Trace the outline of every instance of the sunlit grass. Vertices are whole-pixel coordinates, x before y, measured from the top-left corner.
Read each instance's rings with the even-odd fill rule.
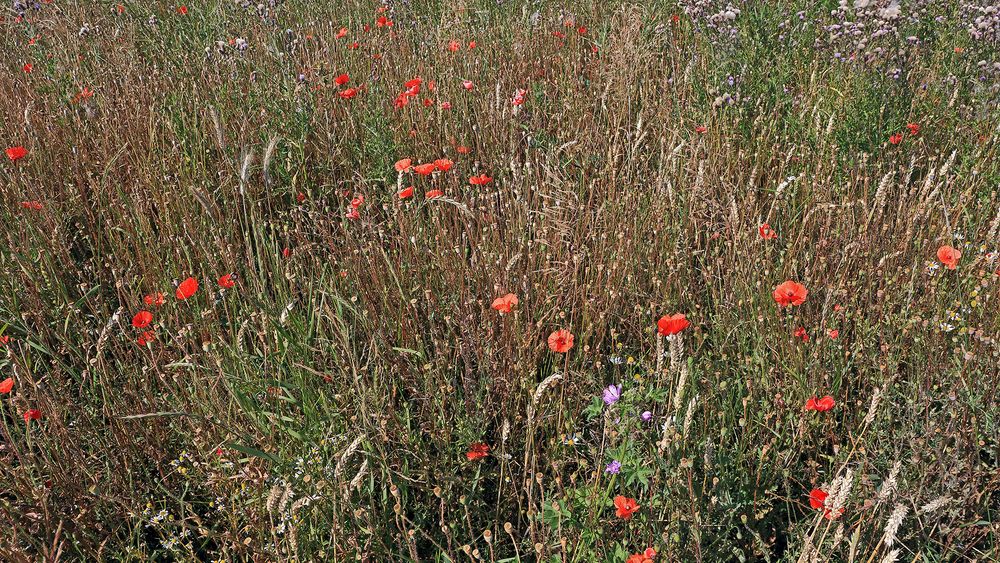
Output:
[[[998,180],[995,36],[970,33],[977,16],[996,26],[995,12],[917,2],[894,17],[890,1],[869,7],[772,3],[734,8],[723,3],[571,3],[565,8],[494,1],[396,4],[269,2],[159,3],[47,3],[3,13],[0,148],[25,147],[0,161],[0,511],[0,560],[316,561],[363,560],[622,561],[653,548],[656,561],[988,561],[997,558],[998,456],[997,380]],[[809,296],[781,307],[772,292],[785,280],[801,283]],[[428,176],[393,164],[406,157],[415,165],[452,160]],[[657,329],[658,318],[684,313],[688,326]],[[962,252],[952,270],[938,256],[944,244]],[[200,287],[182,300],[175,291],[190,276]],[[863,35],[837,34],[852,22],[865,22]],[[510,293],[518,299],[508,310],[493,301]]]

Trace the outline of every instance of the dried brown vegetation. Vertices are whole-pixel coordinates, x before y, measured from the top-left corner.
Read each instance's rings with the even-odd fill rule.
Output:
[[[183,17],[165,3],[49,3],[1,22],[0,143],[26,146],[28,157],[0,164],[0,335],[0,379],[14,378],[12,394],[0,396],[0,558],[7,560],[460,560],[611,560],[653,546],[665,560],[992,560],[997,557],[998,471],[998,192],[996,77],[982,78],[996,46],[965,32],[966,10],[915,3],[879,56],[839,62],[817,38],[832,16],[821,10],[765,3],[738,14],[738,38],[723,36],[704,3],[571,3],[573,11],[491,2],[326,6],[305,2],[252,4],[192,1]],[[155,340],[142,347],[129,321],[155,291],[168,297],[154,312]],[[787,278],[809,287],[808,301],[792,311],[778,311],[770,293]],[[395,173],[394,161],[454,159],[455,169],[426,178]],[[692,323],[681,341],[655,337],[656,318],[682,311]],[[572,330],[576,346],[566,355],[551,353],[545,338],[558,327]],[[628,523],[615,517],[611,497],[636,497],[642,510]],[[401,109],[392,100],[415,75],[425,79],[421,95]],[[957,270],[941,268],[934,254],[945,243],[963,252]],[[807,398],[834,395],[838,407],[823,414],[802,411]],[[808,505],[814,487],[830,492],[833,520]],[[194,298],[178,302],[173,287],[190,275],[202,283]],[[509,291],[520,299],[512,314],[499,316],[489,304]],[[599,397],[608,384],[625,384],[621,402],[605,408]],[[342,100],[332,79],[343,72],[361,92]],[[464,454],[477,441],[491,445],[490,457],[473,463]],[[896,146],[888,141],[909,122],[921,127]],[[214,280],[232,271],[238,285],[223,292]],[[351,200],[360,195],[359,220],[344,217]],[[494,180],[472,187],[466,179],[483,172]],[[418,189],[410,201],[395,195],[411,183]],[[779,236],[765,241],[758,230],[766,222]],[[603,471],[612,458],[624,466],[617,476]],[[510,103],[519,87],[528,90],[523,106]],[[25,424],[26,409],[40,409],[42,419]]]

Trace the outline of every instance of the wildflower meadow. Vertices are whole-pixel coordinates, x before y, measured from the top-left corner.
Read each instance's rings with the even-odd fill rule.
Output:
[[[3,0],[0,11],[0,561],[507,562],[1000,562],[1000,5],[991,1],[869,0],[339,0]]]

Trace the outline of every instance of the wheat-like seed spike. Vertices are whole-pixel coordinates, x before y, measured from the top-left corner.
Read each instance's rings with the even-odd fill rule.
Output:
[[[908,512],[908,506],[901,503],[895,505],[893,512],[890,515],[884,530],[883,541],[887,548],[891,547],[896,542],[898,529]]]
[[[925,514],[931,513],[950,503],[952,500],[951,496],[945,495],[931,501],[920,508],[920,513]]]
[[[365,436],[364,435],[360,435],[352,442],[340,457],[334,471],[334,480],[339,482],[343,471],[344,466],[349,458],[359,447]]]
[[[897,485],[897,477],[901,467],[901,462],[896,460],[878,495],[878,500],[883,501],[894,493]]]
[[[351,481],[349,486],[349,490],[353,490],[357,489],[360,485],[362,481],[367,474],[368,465],[368,461],[369,460],[365,459],[360,467],[358,472],[355,476]]]

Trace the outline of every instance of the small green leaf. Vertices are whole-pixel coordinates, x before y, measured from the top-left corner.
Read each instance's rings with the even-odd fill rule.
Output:
[[[243,453],[249,455],[277,463],[278,459],[272,455],[257,449],[231,442],[226,444],[226,447]]]

